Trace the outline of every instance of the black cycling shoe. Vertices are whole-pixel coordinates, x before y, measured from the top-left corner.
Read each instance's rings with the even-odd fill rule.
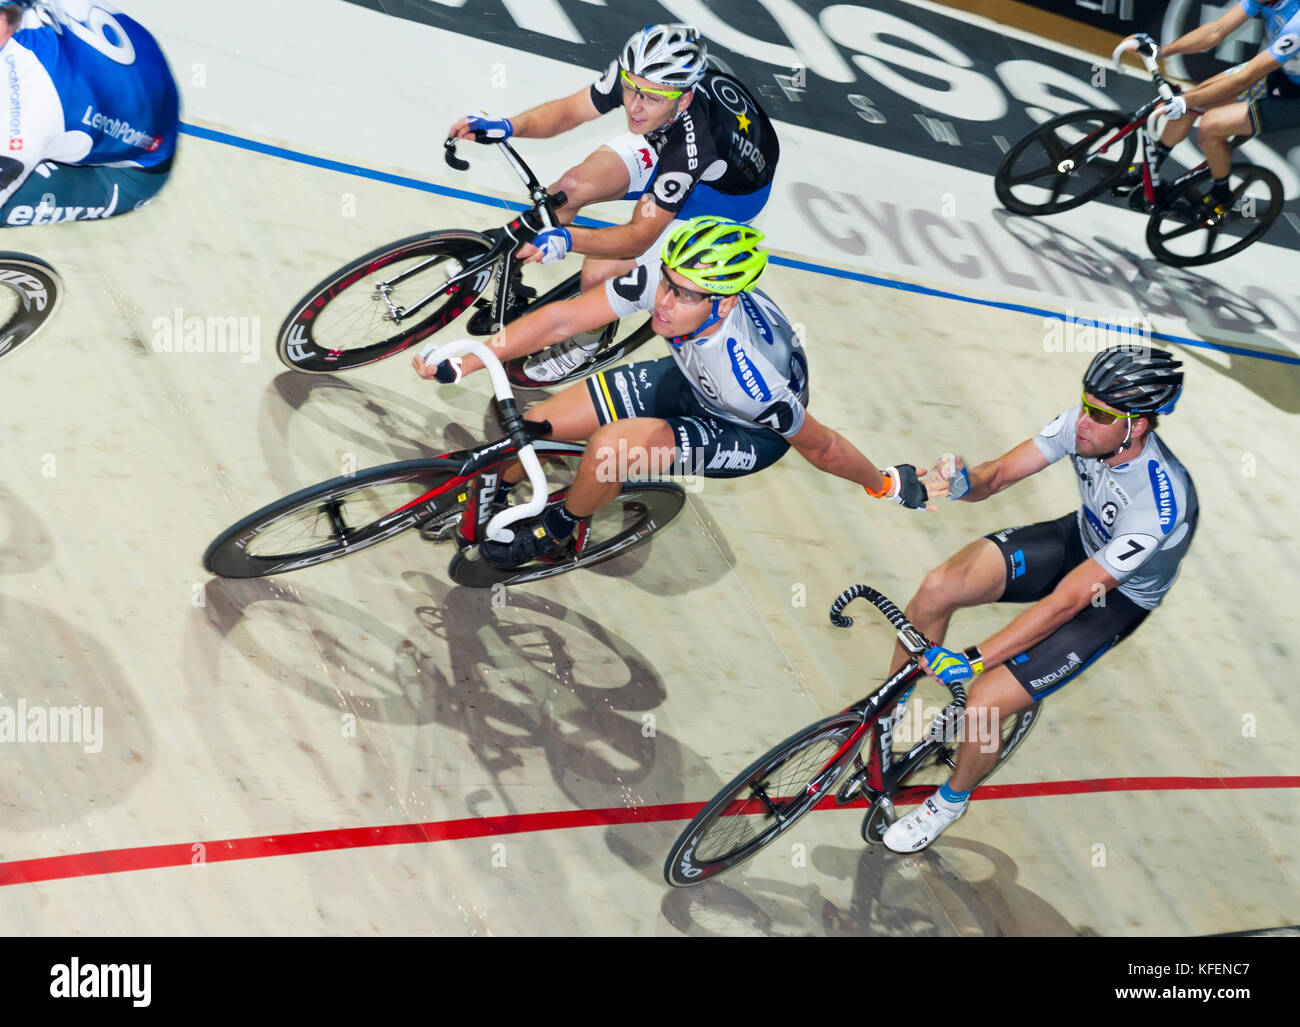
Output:
[[[517,276],[511,283],[510,297],[507,303],[505,323],[509,324],[528,310],[532,300],[538,296],[537,290],[524,284]],[[468,335],[481,337],[493,335],[497,329],[491,319],[492,301],[481,298],[475,302],[476,311],[468,323],[467,328]]]
[[[1131,165],[1125,174],[1118,179],[1111,185],[1111,194],[1115,196],[1131,195],[1136,189],[1140,191],[1143,184],[1143,175],[1141,165]]]
[[[534,561],[549,559],[564,555],[570,547],[571,536],[561,539],[552,535],[545,526],[542,518],[536,518],[513,526],[514,538],[509,544],[486,540],[481,545],[481,551],[485,560],[494,566],[506,569],[513,569]]]

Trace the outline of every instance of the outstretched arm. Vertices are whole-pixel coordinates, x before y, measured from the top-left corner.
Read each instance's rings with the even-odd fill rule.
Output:
[[[1160,47],[1159,56],[1163,58],[1180,54],[1202,52],[1217,46],[1229,35],[1248,21],[1250,17],[1235,3],[1220,17],[1187,33],[1173,41]]]
[[[547,102],[510,118],[514,137],[531,138],[551,138],[598,117],[599,113],[591,99],[589,88],[584,88],[570,96]],[[463,117],[454,124],[448,133],[449,137],[464,139],[471,136],[468,117]]]
[[[548,303],[525,314],[489,339],[486,344],[502,361],[534,353],[580,332],[599,328],[617,319],[602,285],[589,290],[570,300]],[[412,361],[416,373],[422,378],[433,379],[436,375],[436,367],[427,363],[417,354]],[[468,353],[462,360],[460,371],[461,377],[484,366],[477,356]]]
[[[988,498],[1048,466],[1049,462],[1032,439],[1028,439],[997,459],[983,463],[967,471],[970,489],[960,498],[967,502],[977,502]]]

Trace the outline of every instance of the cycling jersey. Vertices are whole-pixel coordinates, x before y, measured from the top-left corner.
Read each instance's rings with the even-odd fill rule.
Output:
[[[659,155],[651,192],[660,207],[676,215],[696,185],[703,182],[720,193],[739,196],[755,192],[771,183],[779,156],[779,146],[773,126],[753,95],[732,77],[710,70],[694,88],[692,103],[667,125],[646,135],[645,140]],[[602,115],[624,104],[618,61],[614,60],[603,77],[590,88],[591,101]]]
[[[1267,49],[1270,55],[1282,65],[1282,69],[1292,82],[1300,84],[1300,0],[1289,0],[1276,6],[1267,6],[1255,0],[1240,0],[1239,8],[1249,16],[1262,18],[1269,43]]]
[[[80,167],[154,168],[171,161],[179,128],[179,95],[163,55],[153,38],[136,22],[101,0],[45,0],[36,8],[25,11],[20,28],[0,51],[0,73],[4,78],[7,144],[0,144],[0,206],[7,202],[29,175],[45,161]]]
[[[712,335],[670,346],[671,354],[705,409],[714,416],[740,424],[769,429],[786,438],[793,437],[803,426],[808,394],[807,361],[796,333],[774,302],[759,290],[742,293],[739,302]],[[606,281],[606,295],[616,316],[621,318],[653,309],[660,277],[661,257],[656,250],[641,258],[629,274]]]
[[[1154,433],[1148,435],[1140,454],[1116,467],[1077,454],[1075,428],[1083,407],[1077,406],[1056,417],[1033,441],[1049,463],[1068,455],[1072,456],[1083,505],[1076,516],[1086,555],[1096,560],[1119,583],[1118,590],[1140,607],[1152,610],[1171,586],[1195,531],[1199,510],[1195,489],[1187,471]]]

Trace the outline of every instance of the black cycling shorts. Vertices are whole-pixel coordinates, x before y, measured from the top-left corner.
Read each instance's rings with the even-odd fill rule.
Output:
[[[161,190],[170,175],[174,157],[148,168],[68,165],[46,162],[33,171],[0,210],[0,226],[7,227],[102,219],[127,213],[145,205]]]
[[[742,476],[759,471],[780,459],[789,450],[789,442],[771,430],[718,418],[703,405],[671,356],[623,365],[587,378],[586,385],[600,424],[604,425],[620,419],[643,417],[662,419],[672,427],[676,443],[671,471],[660,473],[722,478]]]
[[[1300,127],[1300,88],[1279,68],[1270,73],[1264,80],[1242,96],[1248,102],[1254,135],[1277,132]]]
[[[1041,642],[1004,663],[1006,667],[1036,702],[1064,685],[1135,630],[1149,612],[1115,589],[1106,592],[1102,605],[1090,604]],[[1082,542],[1076,511],[1055,520],[1007,529],[985,536],[998,547],[1006,563],[1006,583],[1000,602],[1034,603],[1052,593],[1065,576],[1088,558]]]

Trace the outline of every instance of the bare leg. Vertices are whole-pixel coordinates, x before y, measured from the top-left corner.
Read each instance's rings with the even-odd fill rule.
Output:
[[[1231,149],[1228,143],[1229,137],[1247,135],[1253,131],[1248,104],[1243,101],[1219,106],[1207,111],[1200,121],[1198,140],[1201,150],[1205,154],[1212,174],[1219,179],[1227,177],[1231,167]]]
[[[995,767],[1001,746],[1001,725],[1005,719],[1033,705],[1033,700],[1005,666],[999,666],[977,678],[971,688],[966,709],[963,739],[959,744],[955,768],[949,780],[949,787],[956,792],[969,791]]]
[[[909,620],[936,645],[944,640],[952,613],[961,608],[982,605],[997,601],[1006,587],[1006,563],[998,547],[990,539],[980,538],[969,544],[927,575],[904,611]],[[911,657],[899,644],[889,670],[892,675]]]

